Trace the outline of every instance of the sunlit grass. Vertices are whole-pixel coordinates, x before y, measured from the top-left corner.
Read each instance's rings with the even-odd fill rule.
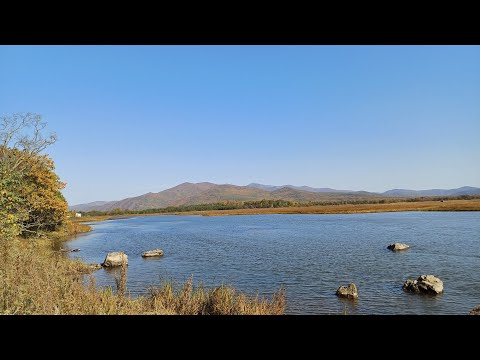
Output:
[[[19,239],[7,241],[0,239],[0,314],[220,314],[283,314],[285,310],[285,292],[280,290],[270,300],[254,296],[248,296],[226,285],[210,289],[199,286],[194,288],[192,278],[182,286],[176,286],[171,282],[167,282],[161,287],[148,289],[148,295],[133,298],[127,294],[126,279],[128,271],[126,265],[122,270],[115,289],[111,288],[97,289],[93,275],[88,275],[89,267],[80,261],[67,259],[61,252],[53,251],[46,240],[38,241]]]

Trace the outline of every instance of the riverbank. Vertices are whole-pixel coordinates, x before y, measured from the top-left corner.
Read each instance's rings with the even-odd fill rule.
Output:
[[[74,220],[80,223],[141,216],[178,215],[224,216],[229,215],[249,215],[272,214],[345,214],[368,213],[391,212],[414,211],[480,211],[480,199],[473,199],[471,200],[426,201],[418,202],[401,202],[382,204],[357,204],[312,206],[298,207],[272,208],[241,209],[227,210],[214,210],[200,211],[178,212],[143,214],[115,215],[88,216]]]
[[[59,231],[38,240],[16,238],[8,241],[0,238],[0,314],[179,314],[283,314],[285,310],[285,294],[281,290],[269,300],[246,295],[228,286],[222,286],[209,289],[194,286],[191,279],[181,286],[166,281],[163,286],[149,289],[147,295],[133,298],[124,290],[128,273],[128,266],[117,281],[117,289],[109,288],[98,289],[95,284],[95,278],[89,273],[91,268],[81,261],[68,259],[63,253],[54,250],[53,241],[91,230],[88,225],[72,222]]]
[[[82,222],[74,221],[69,221],[59,230],[48,234],[48,238],[52,240],[67,240],[75,236],[80,234],[89,232],[93,230],[92,227]]]

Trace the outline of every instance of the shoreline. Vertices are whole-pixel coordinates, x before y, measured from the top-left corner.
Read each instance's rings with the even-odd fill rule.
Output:
[[[473,199],[471,200],[450,200],[442,201],[403,202],[380,204],[332,205],[301,207],[267,208],[220,210],[190,211],[184,212],[166,212],[146,214],[133,214],[111,215],[87,216],[73,220],[76,223],[80,223],[101,221],[119,219],[123,219],[141,216],[151,216],[172,215],[185,216],[189,215],[208,216],[224,216],[247,215],[278,214],[348,214],[371,213],[394,212],[417,211],[480,211],[480,199]]]
[[[193,283],[192,277],[184,283],[178,283],[166,280],[163,285],[147,287],[150,291],[144,295],[133,297],[127,291],[127,266],[121,266],[120,273],[116,286],[97,287],[92,273],[100,269],[97,264],[88,264],[79,259],[73,259],[61,251],[55,250],[53,243],[64,235],[73,235],[88,232],[89,226],[76,226],[83,224],[67,222],[64,228],[33,241],[25,238],[15,237],[4,243],[1,237],[0,257],[9,261],[0,261],[0,300],[0,313],[4,315],[122,315],[284,315],[286,306],[285,290],[281,288],[273,293],[269,298],[242,292],[227,284],[207,288]]]

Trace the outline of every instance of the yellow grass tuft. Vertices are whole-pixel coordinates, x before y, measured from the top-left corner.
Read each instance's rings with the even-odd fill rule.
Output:
[[[160,288],[153,288],[149,289],[149,294],[147,298],[153,311],[171,311],[176,314],[197,315],[265,315],[271,314],[278,315],[285,313],[285,291],[282,289],[273,295],[270,301],[264,298],[245,295],[229,286],[223,285],[213,289],[206,289],[202,286],[196,287],[193,286],[192,277],[177,291],[174,290],[174,284],[171,282],[167,282]]]

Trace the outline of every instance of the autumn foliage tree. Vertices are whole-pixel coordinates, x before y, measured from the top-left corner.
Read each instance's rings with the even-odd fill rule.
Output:
[[[27,236],[37,235],[41,232],[54,230],[65,221],[68,208],[67,204],[61,192],[65,185],[54,171],[54,162],[47,156],[40,153],[56,141],[56,134],[51,134],[45,137],[43,133],[46,125],[41,119],[40,115],[29,113],[23,113],[0,117],[0,237],[10,237],[18,235]]]

